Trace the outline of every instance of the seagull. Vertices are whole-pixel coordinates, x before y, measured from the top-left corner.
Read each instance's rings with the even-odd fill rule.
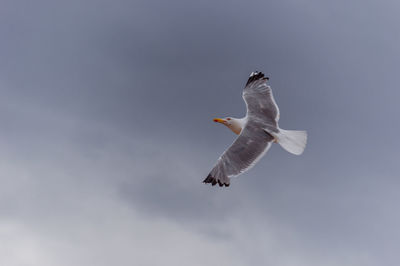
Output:
[[[283,130],[278,125],[280,114],[279,109],[274,99],[271,88],[266,82],[270,79],[261,72],[256,71],[251,73],[243,90],[242,96],[246,104],[247,112],[245,118],[235,118],[231,117],[221,118],[214,118],[214,122],[220,123],[224,125],[234,132],[238,136],[231,146],[219,157],[216,164],[209,174],[202,183],[211,183],[213,186],[217,184],[228,187],[230,184],[230,178],[239,175],[253,167],[266,153],[273,143],[279,143],[281,147],[290,153],[297,155],[302,154],[305,148],[307,140],[307,131]]]

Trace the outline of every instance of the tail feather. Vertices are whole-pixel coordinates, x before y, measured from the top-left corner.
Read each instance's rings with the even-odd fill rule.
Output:
[[[302,154],[305,148],[307,141],[307,131],[287,130],[279,129],[279,133],[275,134],[274,138],[275,137],[277,138],[277,142],[282,146],[282,148],[289,152],[293,154],[298,155]]]

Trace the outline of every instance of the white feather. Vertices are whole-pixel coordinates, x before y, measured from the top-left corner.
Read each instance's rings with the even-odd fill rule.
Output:
[[[278,133],[270,132],[270,134],[274,136],[277,140],[278,143],[287,151],[293,154],[298,155],[302,154],[305,148],[307,141],[307,132],[305,131],[289,130],[284,130],[279,128],[279,132]]]

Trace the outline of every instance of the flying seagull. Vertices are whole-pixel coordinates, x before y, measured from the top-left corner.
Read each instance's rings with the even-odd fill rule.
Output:
[[[247,108],[247,113],[245,117],[240,119],[231,117],[221,118],[216,118],[213,120],[226,126],[236,134],[239,135],[233,143],[219,158],[216,164],[207,177],[202,181],[205,183],[211,183],[214,187],[217,183],[221,186],[230,186],[230,178],[239,175],[254,166],[268,150],[273,142],[278,143],[287,151],[293,154],[298,155],[302,154],[305,148],[307,140],[307,131],[284,130],[278,127],[278,122],[280,114],[279,109],[273,97],[271,88],[267,85],[268,77],[265,77],[263,73],[255,71],[251,73],[242,94],[244,100]]]

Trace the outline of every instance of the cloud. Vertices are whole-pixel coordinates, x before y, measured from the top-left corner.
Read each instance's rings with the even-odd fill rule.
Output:
[[[88,1],[59,2],[39,1],[5,1],[1,13],[0,33],[5,36],[0,44],[0,170],[0,265],[107,265],[111,264],[164,265],[174,264],[203,265],[397,265],[398,221],[395,203],[399,200],[397,131],[398,98],[397,79],[399,38],[396,34],[398,4],[393,1],[323,3],[315,1],[251,1],[247,3],[163,1]],[[240,94],[248,74],[256,69],[267,72],[281,113],[281,128],[308,130],[309,140],[305,153],[299,157],[291,156],[275,145],[251,171],[232,181],[232,186],[225,190],[200,184],[218,157],[232,142],[235,136],[210,121],[215,116],[243,116],[246,109]]]
[[[335,256],[328,254],[323,256],[312,251],[316,246],[304,241],[303,237],[291,223],[281,221],[272,213],[264,212],[260,206],[268,203],[255,202],[247,190],[234,185],[230,190],[215,189],[201,184],[204,160],[194,151],[189,151],[182,147],[173,149],[171,144],[144,137],[124,135],[92,122],[58,114],[43,113],[41,108],[25,110],[18,121],[30,121],[35,117],[40,130],[45,122],[51,130],[44,136],[36,135],[29,138],[40,142],[25,148],[25,154],[12,152],[18,143],[9,143],[8,151],[0,153],[3,158],[1,184],[2,216],[0,226],[0,235],[3,253],[1,257],[2,264],[12,265],[108,265],[112,263],[122,265],[175,265],[180,263],[194,265],[246,265],[260,262],[277,265],[351,265],[366,265],[368,256],[361,251],[349,254],[344,250],[336,249]],[[42,137],[46,137],[46,143],[49,147],[38,148]],[[10,151],[11,156],[5,156]],[[98,140],[97,135],[103,136]]]

